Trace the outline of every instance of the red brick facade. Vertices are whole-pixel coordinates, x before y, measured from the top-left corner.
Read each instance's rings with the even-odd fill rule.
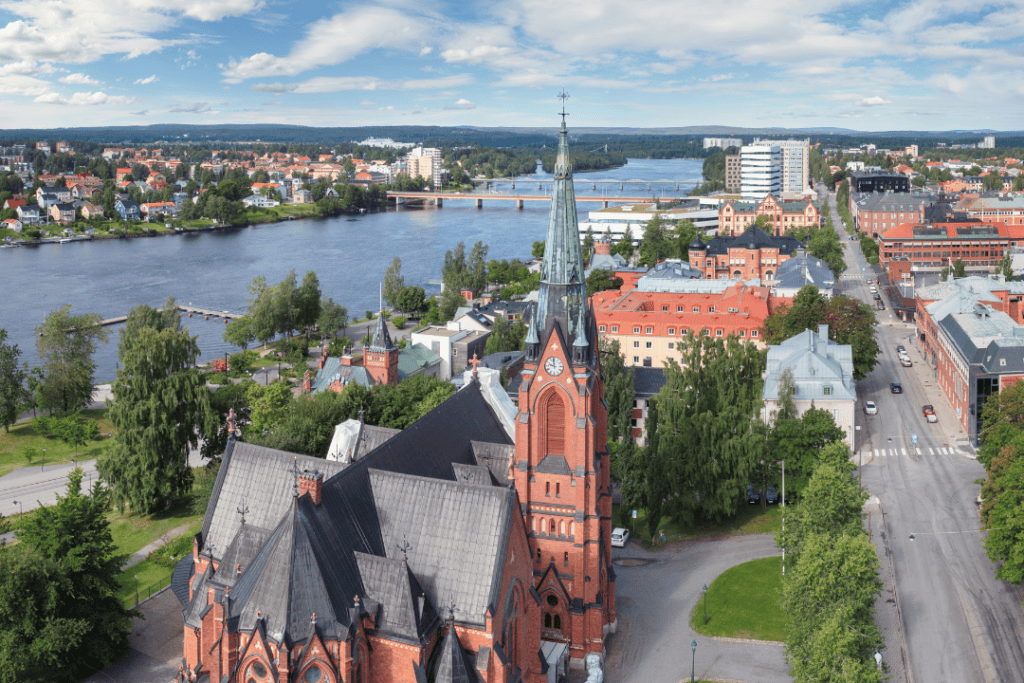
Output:
[[[1024,225],[973,223],[942,223],[931,225],[914,222],[901,224],[878,235],[879,249],[879,262],[883,269],[888,269],[890,259],[906,259],[914,270],[929,268],[936,270],[960,259],[969,267],[990,269],[999,265],[1008,248],[1024,244]]]
[[[805,200],[776,200],[772,195],[768,195],[759,204],[753,205],[728,201],[719,209],[719,234],[731,236],[741,234],[754,224],[759,216],[767,216],[771,221],[764,229],[772,234],[785,234],[789,229],[811,225],[821,225],[821,212],[812,202]]]

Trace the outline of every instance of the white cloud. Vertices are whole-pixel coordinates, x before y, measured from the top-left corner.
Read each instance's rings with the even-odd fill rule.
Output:
[[[472,102],[463,98],[461,98],[451,105],[445,105],[444,108],[446,110],[471,110],[476,108],[476,105]]]
[[[431,46],[426,46],[420,49],[419,56],[422,57],[428,55],[432,53],[433,49]]]
[[[425,90],[464,86],[474,83],[474,78],[468,74],[431,79],[412,79],[401,81],[391,81],[368,77],[353,76],[333,77],[318,77],[303,82],[288,84],[276,83],[251,85],[250,89],[257,92],[274,93],[298,93],[302,94],[332,92],[354,91],[401,90]]]
[[[93,79],[83,73],[75,73],[57,79],[62,83],[78,85],[98,85],[99,81]]]
[[[968,81],[964,79],[959,78],[948,73],[942,73],[934,75],[927,81],[932,85],[953,94],[959,94],[965,91],[968,85]]]
[[[198,102],[191,104],[180,104],[168,110],[172,113],[180,113],[203,114],[211,113],[211,108],[208,102]]]
[[[883,105],[892,104],[892,102],[883,98],[880,96],[874,96],[865,98],[857,102],[857,106],[876,106]]]
[[[279,57],[264,51],[238,61],[232,60],[221,68],[225,82],[234,83],[263,76],[292,76],[319,66],[340,64],[369,49],[388,48],[416,52],[416,45],[421,45],[424,37],[430,36],[433,20],[408,16],[394,9],[378,7],[361,7],[317,21],[308,27],[305,37],[296,43],[287,57]]]
[[[142,111],[130,112],[129,113],[130,115],[135,116],[144,116],[148,114],[148,110],[140,110]]]
[[[130,104],[134,102],[135,98],[123,96],[111,96],[100,91],[93,93],[84,92],[76,93],[69,99],[55,92],[46,93],[35,98],[34,102],[44,104],[53,104],[83,106],[89,106],[105,104]]]
[[[363,100],[358,103],[359,106],[372,106],[377,104],[376,102],[367,100]]]
[[[51,74],[57,71],[55,67],[47,63],[41,63],[31,60],[23,60],[21,61],[8,63],[0,66],[0,76],[13,75],[18,75],[33,76]]]
[[[134,84],[150,84],[159,80],[158,76],[155,74],[145,78],[141,78],[134,81]]]

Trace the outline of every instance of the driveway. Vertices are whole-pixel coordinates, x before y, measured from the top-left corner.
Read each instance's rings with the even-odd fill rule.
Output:
[[[182,607],[172,590],[166,589],[138,606],[146,618],[134,620],[130,639],[131,649],[127,658],[88,678],[84,683],[170,683],[177,674],[183,658],[183,642]]]
[[[693,658],[697,678],[764,683],[791,682],[781,645],[729,641],[696,634],[689,626],[689,615],[702,594],[702,588],[728,568],[751,560],[779,555],[773,538],[766,534],[727,537],[723,539],[673,544],[655,552],[648,552],[631,542],[626,548],[613,550],[613,563],[615,567],[618,631],[608,640],[605,679],[619,683],[675,683],[689,676]],[[697,643],[695,656],[690,645],[695,639]]]

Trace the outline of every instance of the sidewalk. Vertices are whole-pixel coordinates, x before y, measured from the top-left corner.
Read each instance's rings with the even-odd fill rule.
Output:
[[[167,544],[186,533],[189,529],[189,525],[184,525],[175,528],[167,532],[155,541],[147,545],[132,555],[128,562],[121,567],[122,571],[134,566],[146,559],[150,553]]]
[[[875,599],[875,623],[881,634],[886,648],[881,652],[883,661],[894,682],[898,683],[910,680],[905,666],[905,647],[900,610],[888,546],[888,538],[884,523],[884,516],[878,497],[872,496],[865,505],[864,510],[867,515],[865,525],[870,530],[871,540],[875,548],[880,564],[880,578],[884,586]]]

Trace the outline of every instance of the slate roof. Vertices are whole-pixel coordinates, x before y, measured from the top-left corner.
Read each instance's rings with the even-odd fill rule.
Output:
[[[774,288],[794,289],[798,290],[808,284],[813,285],[822,290],[831,290],[835,283],[835,277],[827,263],[815,257],[805,254],[801,256],[795,256],[781,263],[776,271],[775,278],[772,284]]]
[[[362,608],[378,611],[396,637],[418,642],[412,630],[431,628],[429,608],[403,602],[420,590],[431,605],[454,599],[461,609],[458,622],[482,628],[487,609],[494,610],[513,513],[517,513],[514,489],[493,485],[486,472],[507,471],[511,439],[476,383],[470,383],[454,396],[356,462],[348,465],[231,441],[226,449],[200,537],[202,553],[243,565],[241,574],[225,563],[215,576],[211,571],[193,580],[195,600],[183,612],[187,624],[196,624],[207,607],[206,584],[217,588],[216,600],[225,600],[224,588],[230,585],[226,622],[230,631],[265,627],[271,640],[300,640],[308,635],[311,612],[317,612],[317,627],[329,636],[345,631],[352,617],[353,596],[363,596]],[[319,507],[307,496],[293,498],[292,462],[301,470],[317,468],[325,474]],[[403,539],[408,539],[410,579],[397,576],[395,566]],[[475,483],[457,482],[457,469],[473,473]],[[243,561],[258,544],[258,534],[266,534],[266,540],[249,561]],[[244,530],[237,508],[248,507]]]
[[[799,248],[805,248],[804,243],[790,236],[772,236],[755,225],[753,225],[741,234],[736,236],[716,236],[706,245],[707,255],[727,255],[729,250],[737,248],[750,249],[778,248],[780,255],[791,255]]]
[[[768,346],[767,366],[762,399],[769,401],[778,400],[780,374],[785,369],[791,369],[797,390],[795,399],[799,401],[805,400],[856,401],[856,391],[853,380],[852,346],[839,344],[827,338],[828,325],[821,325],[818,330],[805,330],[778,345]],[[823,389],[830,386],[830,394],[826,395]]]
[[[648,398],[659,393],[661,389],[665,384],[666,380],[663,368],[645,367],[637,366],[632,368],[634,371],[634,392],[636,397],[641,398]]]
[[[441,655],[437,662],[433,677],[434,683],[477,683],[476,673],[467,656],[453,625],[449,625],[448,632],[442,644]]]
[[[419,373],[424,372],[429,368],[441,363],[440,356],[424,345],[419,343],[409,345],[399,351],[398,376],[400,381]]]
[[[368,596],[380,606],[376,629],[381,634],[394,636],[409,641],[418,642],[438,624],[439,618],[434,607],[426,598],[423,589],[405,561],[356,552],[355,556]]]
[[[950,313],[936,323],[968,364],[978,366],[982,374],[1024,374],[1024,326],[1019,326],[1009,315],[977,301],[970,311]]]
[[[344,386],[353,382],[370,388],[374,383],[371,377],[363,366],[344,365],[341,358],[330,357],[324,362],[324,367],[319,369],[311,382],[311,394],[316,394],[326,389],[337,380]]]
[[[397,348],[392,341],[389,331],[382,312],[377,319],[374,335],[369,346],[369,350],[377,352],[382,352]]]

